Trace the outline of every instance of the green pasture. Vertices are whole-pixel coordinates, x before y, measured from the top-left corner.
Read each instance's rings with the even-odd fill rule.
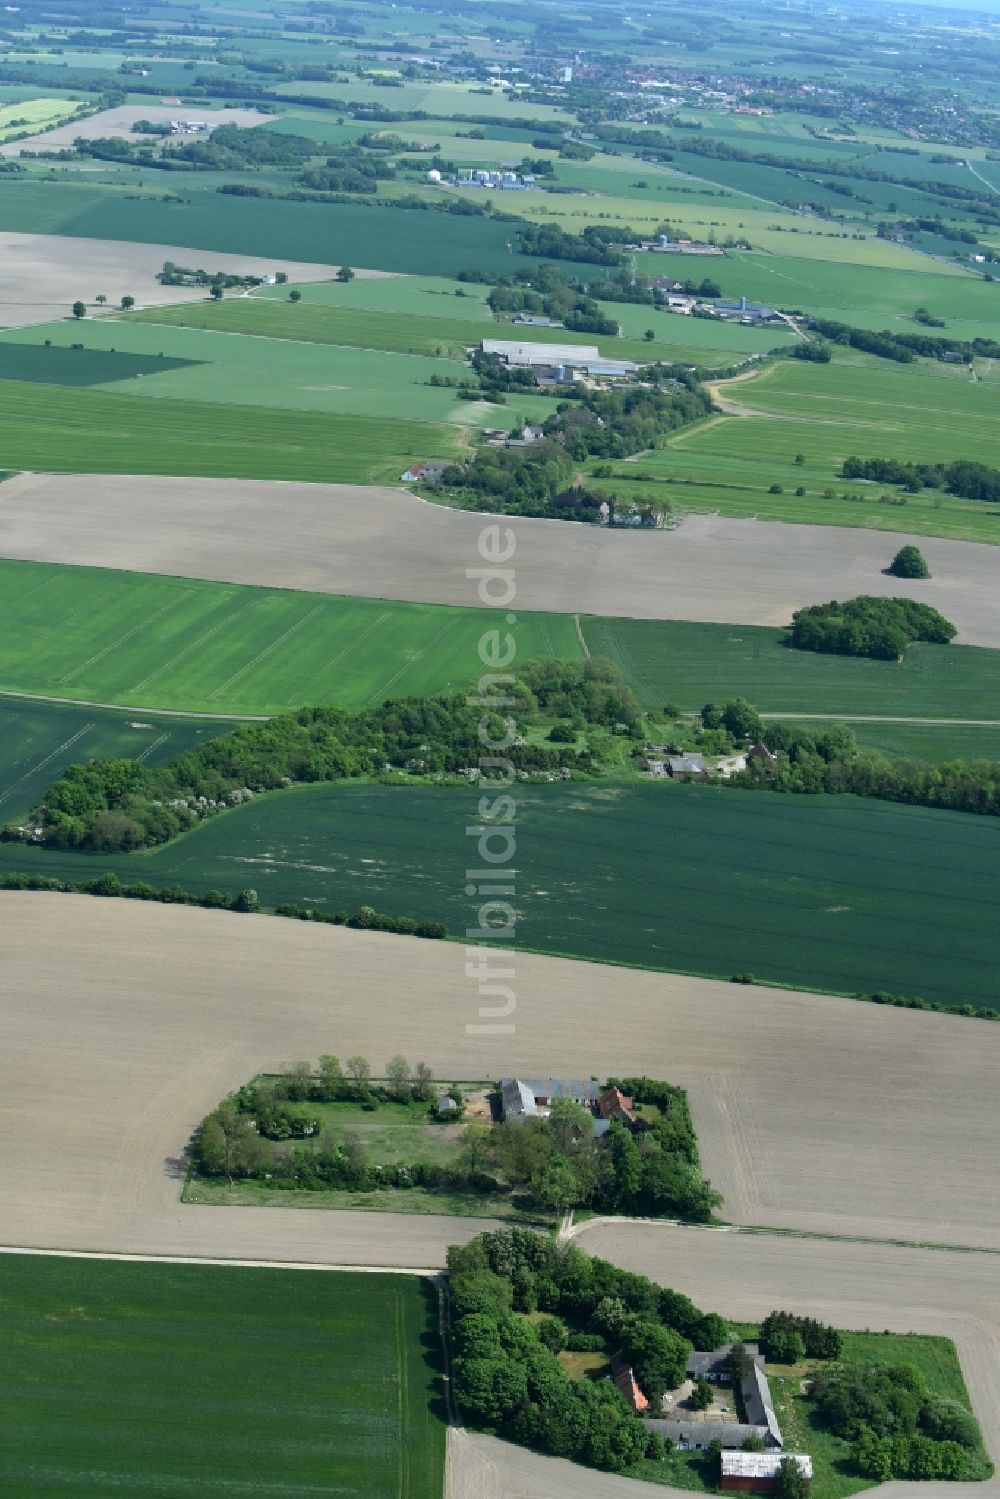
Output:
[[[409,355],[462,357],[463,350],[489,337],[522,341],[597,345],[606,357],[633,359],[640,363],[664,359],[682,363],[726,363],[785,344],[792,336],[787,329],[758,329],[688,317],[666,315],[652,307],[602,302],[602,310],[621,324],[623,336],[613,337],[464,317],[465,303],[457,299],[417,314],[334,304],[324,282],[315,287],[303,286],[301,302],[244,298],[149,309],[133,316],[135,320],[163,327],[182,327],[253,335],[264,338],[398,352]],[[193,346],[192,357],[211,358]],[[656,338],[648,342],[643,335],[651,328]]]
[[[552,105],[508,99],[501,89],[480,92],[477,85],[457,82],[406,82],[390,90],[375,86],[371,80],[365,79],[351,82],[295,82],[280,86],[277,91],[301,97],[330,98],[352,102],[379,104],[394,110],[420,110],[444,117],[460,114],[490,115],[499,121],[515,121],[520,118],[543,119],[565,126],[571,123],[565,110]]]
[[[0,139],[5,139],[29,129],[37,133],[53,127],[74,113],[77,106],[65,98],[32,98],[0,107]]]
[[[206,582],[155,575],[0,561],[0,688],[91,701],[223,714],[278,714],[303,705],[329,703],[356,710],[387,698],[463,690],[480,675],[479,641],[499,621],[494,611],[352,598]],[[548,656],[579,660],[580,646],[571,616],[523,613],[511,628],[520,660]]]
[[[67,366],[70,377],[91,358],[106,390],[140,397],[249,406],[273,410],[348,413],[385,420],[388,442],[394,420],[495,426],[498,409],[485,403],[467,403],[450,386],[431,386],[432,377],[457,381],[468,375],[466,362],[287,338],[236,335],[230,330],[186,326],[176,317],[163,324],[101,318],[87,321],[82,327],[61,322],[0,335],[0,376],[4,369],[6,348],[13,348],[16,369],[24,360],[24,353],[37,355],[34,363],[42,379],[49,363]],[[519,398],[516,412],[531,417],[549,414],[552,405],[541,394]],[[35,339],[40,347],[4,342],[25,337]],[[308,312],[300,312],[301,332],[308,334]],[[83,351],[59,348],[81,340],[87,345]],[[250,304],[241,300],[228,305],[237,310]],[[261,303],[265,313],[269,308],[281,305]],[[135,351],[132,359],[121,351]]]
[[[706,260],[691,256],[650,252],[636,258],[637,268],[650,275],[670,275],[680,280],[693,275],[710,274],[728,296],[761,300],[786,309],[800,309],[837,320],[868,326],[893,326],[893,320],[911,318],[917,307],[926,306],[941,316],[959,318],[979,323],[986,333],[992,323],[1000,330],[1000,283],[990,283],[955,266],[910,255],[905,276],[896,269],[862,268],[832,261],[805,261],[790,254],[728,251],[725,256]]]
[[[613,661],[645,704],[655,708],[671,702],[686,710],[699,710],[704,703],[744,695],[763,713],[893,716],[919,718],[1000,720],[1000,651],[965,646],[914,644],[900,663],[827,655],[787,648],[784,630],[741,625],[584,617],[581,624],[590,653]]]
[[[152,474],[367,483],[397,479],[410,458],[449,457],[455,452],[454,435],[447,427],[399,419],[280,410],[175,399],[149,401],[107,391],[0,381],[0,465],[6,468],[50,472]]]
[[[840,796],[796,796],[709,786],[622,783],[517,788],[517,943],[526,948],[598,961],[721,977],[750,971],[761,981],[850,993],[883,989],[956,1006],[998,1006],[993,888],[1000,868],[1000,824],[994,819]],[[475,788],[315,785],[280,791],[214,819],[183,838],[148,854],[107,856],[0,846],[0,872],[30,870],[75,881],[115,869],[123,880],[234,892],[252,882],[267,907],[286,901],[330,911],[367,904],[388,912],[443,920],[456,935],[475,925],[477,905],[464,894],[468,861],[467,825],[478,820]]]
[[[488,285],[462,282],[445,276],[394,274],[374,276],[358,276],[347,284],[334,280],[303,283],[297,287],[315,315],[318,306],[330,306],[346,312],[362,309],[381,313],[422,315],[436,320],[453,317],[461,321],[491,324],[495,319],[485,301],[490,289]],[[286,285],[259,287],[253,294],[253,305],[272,300],[287,304],[290,286]]]
[[[10,822],[27,811],[68,765],[92,758],[134,758],[156,766],[209,738],[229,731],[234,725],[222,721],[169,717],[141,718],[137,715],[72,704],[38,702],[0,695],[0,822]]]
[[[242,1499],[266,1493],[272,1499],[335,1493],[357,1499],[441,1499],[445,1448],[434,1288],[414,1276],[123,1262],[5,1255],[0,1270],[0,1326],[9,1356],[0,1388],[0,1418],[6,1435],[0,1451],[0,1486],[5,1492],[40,1499],[87,1499],[116,1492],[143,1493],[161,1499]]]

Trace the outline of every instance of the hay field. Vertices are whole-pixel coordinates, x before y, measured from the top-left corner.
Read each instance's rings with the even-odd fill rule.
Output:
[[[121,1262],[8,1255],[0,1258],[0,1330],[18,1358],[0,1386],[0,1420],[17,1442],[5,1441],[0,1458],[0,1481],[6,1493],[76,1499],[119,1491],[173,1498],[193,1492],[206,1499],[265,1493],[272,1499],[336,1492],[362,1499],[441,1499],[446,1431],[440,1412],[436,1293],[428,1281],[412,1276],[304,1273],[282,1269]]]
[[[0,1074],[8,1147],[0,1164],[0,1205],[8,1244],[303,1260],[435,1265],[445,1244],[470,1235],[465,1220],[405,1219],[295,1210],[179,1208],[180,1154],[194,1125],[226,1092],[257,1072],[327,1051],[367,1054],[379,1066],[396,1050],[430,1063],[439,1077],[482,1077],[529,1068],[544,1074],[647,1071],[688,1088],[707,1173],[724,1192],[729,1220],[802,1230],[1000,1248],[999,1123],[994,1105],[1000,1026],[863,1005],[853,1001],[624,970],[522,954],[514,959],[516,1000],[512,1033],[468,1034],[481,1024],[477,983],[465,975],[465,947],[257,917],[68,896],[1,893],[6,999],[0,1018]],[[66,1109],[86,1124],[67,1135]]]
[[[486,517],[427,504],[399,490],[311,484],[34,473],[0,484],[0,537],[7,558],[121,569],[377,598],[469,605],[478,603],[476,583],[465,574],[482,563],[477,548]],[[504,522],[516,539],[515,565],[517,610],[781,625],[801,605],[868,592],[922,597],[956,622],[963,644],[1000,646],[993,550],[961,542],[926,540],[910,535],[690,516],[673,532],[611,534],[559,521],[512,519]],[[190,406],[203,415],[205,453],[244,464],[281,461],[258,429],[259,450],[219,451],[220,408]],[[918,585],[885,577],[882,571],[900,544],[919,540],[935,577]],[[364,418],[277,414],[277,440],[292,442],[299,423],[355,423],[366,432]],[[184,403],[156,405],[87,391],[66,400],[100,399],[155,417]],[[344,454],[299,454],[303,466],[360,463],[358,445]],[[416,431],[434,434],[447,430],[424,425]],[[375,446],[367,455],[372,467],[378,460]],[[254,408],[233,409],[241,419]]]
[[[291,280],[309,281],[326,279],[335,274],[335,266],[284,259],[269,260],[241,253],[217,252],[164,243],[139,244],[124,240],[79,238],[41,233],[26,233],[0,229],[0,256],[5,270],[0,292],[0,326],[18,327],[70,314],[71,303],[80,298],[98,312],[94,299],[98,293],[108,297],[110,306],[117,306],[124,295],[134,295],[138,306],[192,301],[204,298],[203,288],[163,287],[154,278],[167,259],[181,265],[245,274],[262,275],[284,270]]]

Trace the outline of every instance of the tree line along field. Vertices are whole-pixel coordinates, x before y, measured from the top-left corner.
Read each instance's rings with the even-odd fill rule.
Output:
[[[79,706],[0,697],[0,821],[15,820],[33,806],[65,765],[93,758],[136,758],[150,765],[161,764],[207,739],[227,732],[233,725],[222,720],[153,717],[140,722],[124,713]]]
[[[15,1353],[0,1388],[0,1421],[17,1439],[0,1450],[0,1487],[36,1499],[83,1499],[120,1489],[175,1499],[268,1495],[278,1499],[336,1490],[366,1499],[441,1499],[445,1440],[433,1286],[421,1277],[140,1263],[5,1254],[0,1269],[0,1327],[5,1345]]]
[[[456,457],[456,434],[447,425],[363,416],[358,414],[291,411],[164,398],[154,403],[107,391],[0,380],[0,460],[7,468],[49,472],[147,474],[370,483],[397,480],[410,458]]]
[[[595,961],[727,978],[749,972],[762,982],[849,993],[879,990],[959,1006],[998,1006],[992,889],[1000,866],[1000,828],[996,820],[839,796],[795,796],[703,786],[555,785],[517,789],[517,942],[520,947]],[[443,921],[458,935],[475,922],[477,902],[465,896],[469,823],[479,819],[476,788],[309,785],[281,791],[219,816],[172,844],[140,855],[86,854],[0,845],[0,870],[81,882],[113,870],[123,881],[231,893],[252,884],[265,907],[287,902],[331,912],[367,904],[390,913]]]

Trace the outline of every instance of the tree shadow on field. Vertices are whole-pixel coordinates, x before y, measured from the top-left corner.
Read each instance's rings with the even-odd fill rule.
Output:
[[[438,1323],[439,1310],[438,1291],[435,1283],[424,1277],[421,1281],[421,1292],[425,1310],[425,1325],[420,1337],[420,1351],[425,1364],[434,1376],[431,1385],[432,1394],[429,1403],[429,1409],[434,1418],[443,1424],[448,1425],[449,1417],[444,1390],[445,1368]]]

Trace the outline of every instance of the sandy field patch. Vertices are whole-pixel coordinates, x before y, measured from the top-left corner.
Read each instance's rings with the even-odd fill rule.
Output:
[[[291,281],[302,282],[330,280],[338,267],[203,250],[171,245],[142,244],[123,241],[27,234],[5,230],[0,231],[0,327],[19,327],[69,316],[72,303],[79,298],[88,304],[88,315],[99,315],[101,310],[93,301],[98,294],[107,295],[109,311],[117,308],[123,295],[135,296],[137,308],[205,299],[205,290],[198,287],[163,287],[155,278],[167,259],[186,266],[261,276],[284,270]],[[376,274],[358,270],[357,275]]]
[[[256,1072],[328,1052],[369,1055],[377,1071],[395,1051],[429,1063],[439,1077],[482,1078],[520,1070],[532,1075],[648,1071],[689,1089],[706,1171],[725,1194],[727,1218],[746,1224],[1000,1248],[1000,1120],[996,1106],[1000,1027],[985,1022],[870,1006],[853,1001],[517,954],[515,1035],[468,1035],[479,1019],[476,981],[465,976],[465,947],[255,917],[71,896],[0,893],[4,938],[3,1005],[0,1011],[0,1116],[5,1147],[0,1159],[0,1242],[47,1247],[331,1260],[434,1265],[448,1240],[474,1230],[463,1222],[284,1210],[181,1208],[176,1162],[197,1122],[225,1093]]]
[[[223,108],[215,109],[199,104],[165,106],[152,104],[146,105],[124,105],[0,146],[0,156],[19,157],[24,151],[59,150],[70,147],[78,137],[88,140],[113,137],[152,142],[154,137],[133,134],[132,124],[140,119],[162,124],[175,119],[201,120],[216,124],[235,124],[243,128],[258,125],[274,118],[252,109]],[[198,137],[177,137],[178,142]]]
[[[771,625],[787,623],[794,608],[868,592],[920,597],[958,624],[963,643],[1000,647],[999,554],[989,546],[887,533],[698,515],[686,517],[675,532],[609,532],[561,521],[498,518],[426,504],[402,489],[229,480],[31,474],[0,485],[0,555],[10,558],[89,565],[380,598],[464,605],[478,604],[477,585],[466,573],[485,564],[477,546],[485,527],[498,524],[515,538],[516,609]],[[935,576],[919,583],[884,576],[881,570],[901,544],[918,541]]]

